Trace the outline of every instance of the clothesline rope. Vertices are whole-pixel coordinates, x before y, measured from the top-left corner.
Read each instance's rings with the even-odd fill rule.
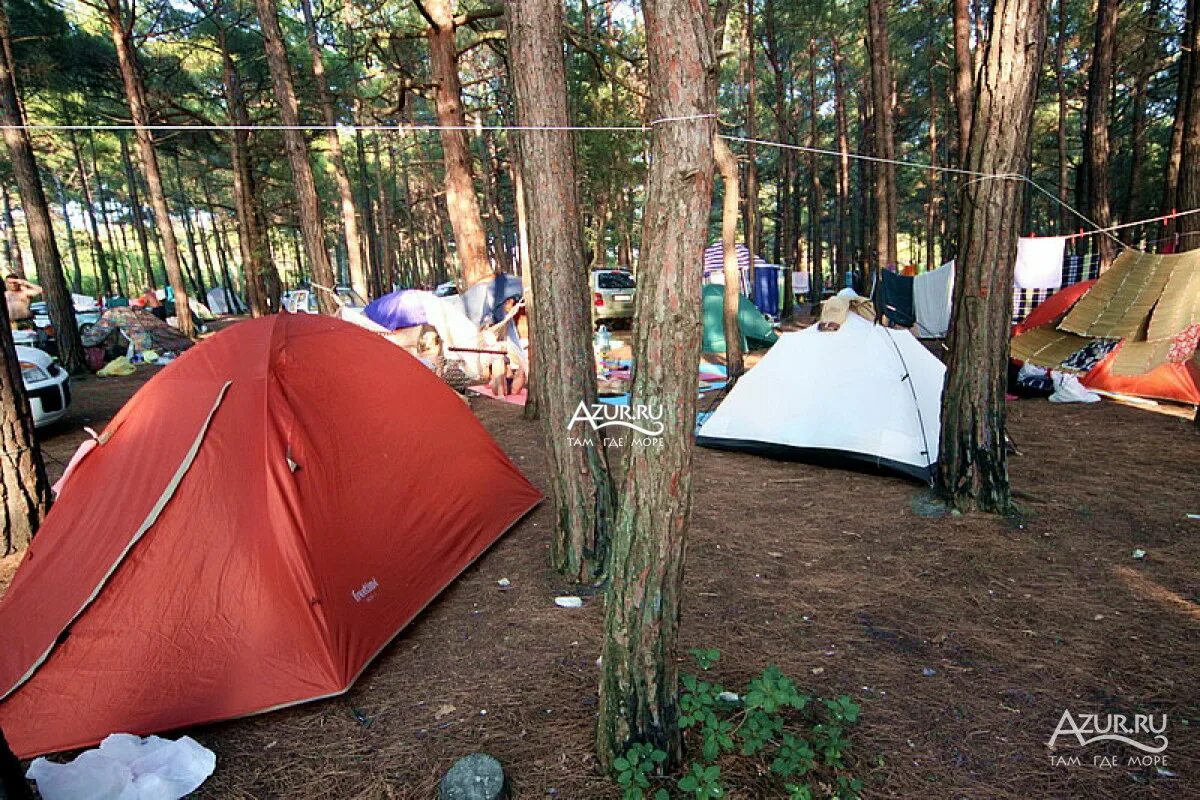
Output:
[[[155,132],[176,131],[210,132],[257,131],[356,132],[515,131],[584,132],[647,132],[662,124],[716,119],[716,113],[657,118],[644,125],[571,125],[551,126],[488,124],[445,125],[428,123],[331,125],[305,124],[295,126],[266,124],[240,125],[216,123],[194,124],[154,124],[139,127]],[[899,159],[892,159],[854,152],[799,145],[751,137],[721,134],[721,138],[727,141],[876,163],[883,163],[941,173],[970,176],[976,180],[1018,180],[1024,182],[1092,227],[1092,231],[1069,235],[1068,240],[1098,234],[1107,236],[1122,247],[1126,246],[1114,231],[1200,212],[1196,209],[1103,228],[1076,208],[1060,199],[1029,176],[1013,173],[988,173],[961,168]],[[131,124],[79,125],[38,123],[14,126],[0,124],[0,130],[18,129],[47,132],[64,131],[137,131],[139,126]]]

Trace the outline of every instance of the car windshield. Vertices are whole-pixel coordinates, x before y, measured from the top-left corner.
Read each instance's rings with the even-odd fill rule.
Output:
[[[598,288],[603,289],[634,289],[636,284],[631,274],[620,272],[602,272],[598,274]]]

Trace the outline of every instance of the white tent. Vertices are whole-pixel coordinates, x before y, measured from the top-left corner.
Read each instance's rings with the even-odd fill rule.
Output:
[[[225,287],[214,287],[207,292],[208,305],[212,312],[219,315],[238,313],[237,309],[244,311],[249,305],[242,299]]]
[[[946,368],[907,331],[888,329],[851,313],[837,331],[821,331],[814,325],[802,331],[784,334],[757,366],[741,378],[725,400],[699,430],[697,443],[706,447],[746,451],[783,459],[872,466],[892,470],[923,480],[929,479],[938,454],[941,392]]]

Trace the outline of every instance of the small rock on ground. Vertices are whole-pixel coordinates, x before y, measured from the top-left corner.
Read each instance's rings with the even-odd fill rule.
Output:
[[[439,795],[440,800],[503,800],[508,796],[504,772],[499,762],[492,756],[482,753],[475,753],[459,759],[441,779]]]

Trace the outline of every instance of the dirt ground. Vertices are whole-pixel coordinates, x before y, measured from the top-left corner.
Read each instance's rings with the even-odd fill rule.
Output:
[[[849,694],[862,704],[862,723],[853,732],[855,770],[866,782],[864,796],[907,798],[1200,798],[1200,524],[1185,515],[1200,512],[1200,435],[1185,421],[1108,403],[1083,408],[1030,400],[1011,403],[1010,428],[1021,454],[1012,458],[1012,478],[1026,513],[1019,521],[979,515],[923,519],[909,508],[922,487],[904,480],[698,449],[696,496],[689,541],[681,646],[720,648],[716,679],[734,687],[774,663],[820,696]],[[439,777],[457,757],[482,749],[500,758],[511,778],[514,798],[617,798],[613,784],[597,773],[591,752],[603,610],[600,596],[587,595],[582,610],[558,609],[552,598],[573,590],[546,567],[551,508],[545,503],[503,538],[392,644],[345,697],[188,732],[218,754],[218,769],[199,794],[208,798],[432,798]],[[1082,766],[1052,766],[1046,744],[1064,712],[1168,714],[1167,772],[1125,765],[1129,748],[1099,744],[1082,751]],[[80,424],[100,425],[146,377],[146,371],[133,378],[81,382],[73,416],[44,438],[56,473],[81,439]],[[523,420],[519,409],[482,398],[471,405],[507,452],[536,484],[546,485],[537,425]],[[725,764],[731,798],[770,797],[744,758]],[[1092,766],[1099,754],[1121,758],[1115,769]]]

